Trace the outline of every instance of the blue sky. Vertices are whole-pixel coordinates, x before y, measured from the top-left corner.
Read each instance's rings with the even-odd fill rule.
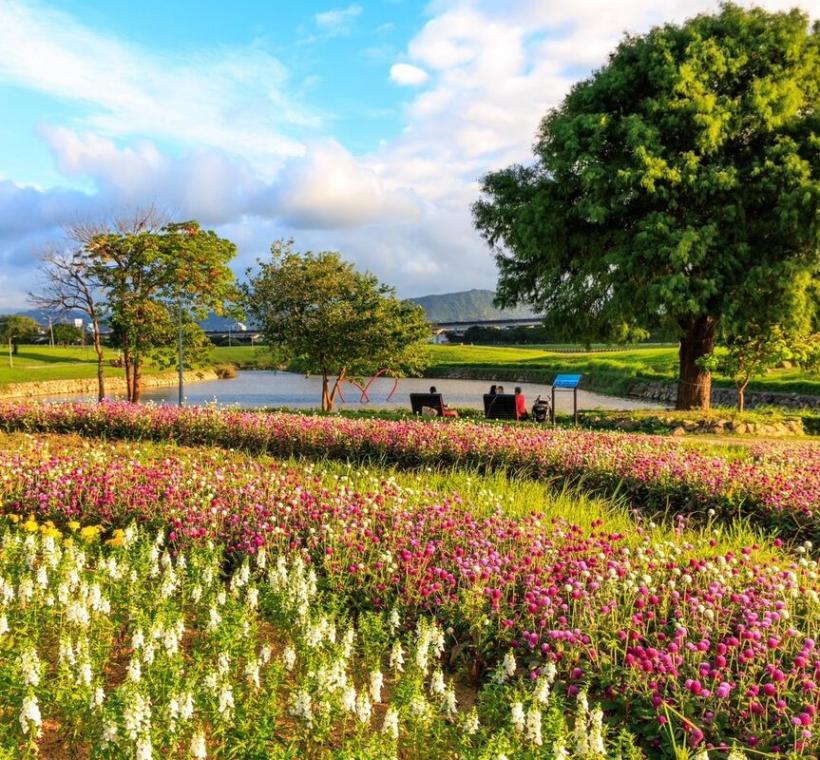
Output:
[[[37,283],[37,253],[47,244],[59,242],[66,223],[104,218],[152,203],[178,218],[196,218],[238,243],[237,273],[265,254],[274,239],[293,236],[299,249],[333,249],[392,284],[405,296],[495,285],[492,255],[471,226],[469,208],[478,195],[478,181],[488,170],[526,159],[541,115],[560,100],[574,81],[600,66],[624,32],[641,32],[662,21],[682,19],[717,5],[709,0],[623,0],[618,4],[595,0],[468,0],[323,2],[169,1],[0,0],[0,309],[22,308]],[[820,0],[802,0],[812,17],[820,17]],[[772,9],[794,5],[786,0],[763,2]]]

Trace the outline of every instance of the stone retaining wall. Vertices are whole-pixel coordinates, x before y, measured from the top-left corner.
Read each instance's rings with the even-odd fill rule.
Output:
[[[84,395],[97,396],[97,377],[77,379],[34,381],[11,384],[0,387],[0,399],[11,398],[34,398],[40,396],[61,396]],[[143,376],[143,388],[167,387],[176,385],[178,381],[178,373],[147,374]],[[183,375],[185,384],[219,379],[217,373],[209,369],[186,371]],[[127,389],[124,377],[105,377],[106,395],[125,395]]]
[[[794,409],[820,409],[820,396],[783,393],[763,391],[747,391],[745,401],[746,408],[752,408],[762,406],[773,406]],[[628,389],[628,396],[673,405],[676,399],[677,385],[673,383],[651,382],[635,382]],[[736,407],[738,397],[736,389],[728,388],[712,387],[711,398],[713,406]]]

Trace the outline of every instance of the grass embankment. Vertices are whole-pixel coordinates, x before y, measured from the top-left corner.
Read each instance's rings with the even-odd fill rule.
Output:
[[[615,395],[623,395],[633,382],[676,382],[678,368],[677,348],[669,347],[639,347],[608,352],[569,353],[541,348],[505,347],[462,345],[432,345],[427,348],[431,363],[427,371],[428,376],[456,375],[484,379],[513,380],[520,376],[536,382],[550,382],[558,372],[585,374],[584,385],[587,389]],[[753,381],[748,388],[749,392],[758,391],[820,395],[820,374],[793,368],[772,370],[765,377]],[[730,379],[716,374],[713,381],[717,386],[734,387]]]

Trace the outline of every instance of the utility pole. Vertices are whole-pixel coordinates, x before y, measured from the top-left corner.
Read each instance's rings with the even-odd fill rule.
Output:
[[[184,383],[183,372],[184,361],[183,350],[183,324],[182,301],[181,296],[178,300],[178,405],[183,406]]]
[[[13,359],[12,338],[9,334],[8,343],[9,368],[13,368]]]

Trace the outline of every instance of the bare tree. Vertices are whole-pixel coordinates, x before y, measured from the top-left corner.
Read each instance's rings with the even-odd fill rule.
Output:
[[[104,359],[101,335],[101,321],[103,314],[103,305],[100,285],[91,266],[91,261],[82,247],[72,253],[64,253],[55,249],[48,249],[42,256],[43,267],[42,272],[43,281],[41,293],[29,293],[30,302],[48,312],[64,313],[70,311],[80,311],[87,316],[92,329],[94,349],[97,357],[97,373],[98,399],[102,400],[105,396],[104,377]],[[79,243],[78,236],[69,231],[69,235],[74,243]]]

